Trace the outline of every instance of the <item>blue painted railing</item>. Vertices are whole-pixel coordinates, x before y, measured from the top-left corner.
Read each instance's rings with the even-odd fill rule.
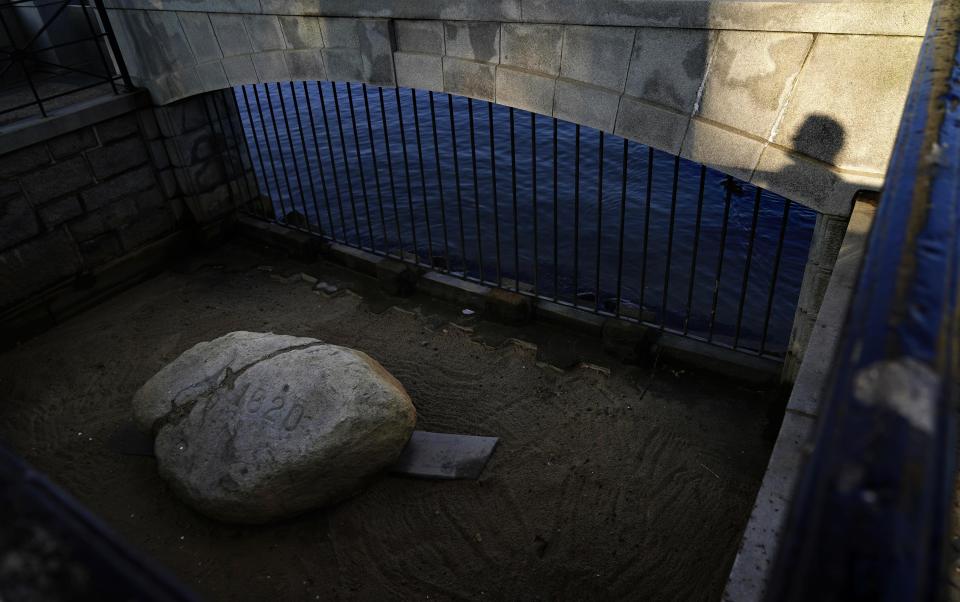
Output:
[[[874,222],[830,378],[826,382],[815,444],[800,479],[767,593],[768,600],[945,600],[949,566],[950,514],[953,491],[958,373],[958,296],[960,268],[960,60],[958,53],[960,2],[936,0],[889,167],[886,185]]]

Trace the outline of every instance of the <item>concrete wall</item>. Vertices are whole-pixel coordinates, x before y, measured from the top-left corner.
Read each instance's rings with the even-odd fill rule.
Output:
[[[144,93],[93,100],[46,120],[31,120],[0,129],[0,323],[42,300],[50,290],[90,285],[89,279],[113,264],[124,261],[157,240],[188,227],[197,230],[231,215],[236,207],[250,199],[249,170],[234,150],[228,125],[208,119],[202,96],[155,110]],[[218,94],[219,111],[227,110]]]
[[[709,165],[782,194],[828,215],[848,215],[855,190],[880,187],[929,11],[929,2],[784,3],[674,0],[492,0],[487,2],[371,0],[322,2],[293,0],[106,0],[132,76],[162,104],[231,85],[288,80],[346,80],[444,91],[534,111],[605,130]]]

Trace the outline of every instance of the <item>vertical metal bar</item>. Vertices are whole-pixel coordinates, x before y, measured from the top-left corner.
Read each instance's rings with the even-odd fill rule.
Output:
[[[498,194],[496,172],[495,142],[493,112],[493,104],[488,101],[488,119],[490,146],[490,156],[493,202],[493,209],[494,227],[495,233],[497,286],[502,287],[502,270],[501,253]]]
[[[484,269],[482,236],[478,178],[477,165],[477,158],[475,134],[475,123],[473,103],[473,99],[468,97],[469,127],[473,181],[477,244],[478,251],[479,281],[484,282]]]
[[[430,219],[429,214],[429,205],[427,197],[427,190],[426,186],[422,144],[419,118],[416,95],[416,90],[411,88],[411,94],[413,109],[416,140],[422,192],[422,198],[428,246],[428,257],[431,268],[434,266],[433,245]]]
[[[344,209],[335,154],[330,131],[328,113],[326,106],[324,94],[321,84],[318,80],[316,84],[317,91],[320,102],[325,134],[334,182],[334,189],[336,197],[343,236],[343,241],[346,245],[349,243]]]
[[[307,226],[307,230],[310,230],[310,225],[309,214],[306,203],[306,199],[298,161],[297,158],[292,133],[280,83],[275,84],[281,106],[285,129],[288,139],[288,143],[295,174],[299,195],[301,199],[301,207],[303,211],[303,216]],[[293,204],[293,196],[291,193],[291,204]],[[266,84],[268,88],[270,84]]]
[[[733,347],[738,348],[741,331],[743,313],[752,262],[752,257],[755,240],[762,190],[758,187],[755,191],[753,212],[745,265],[743,274],[737,320]]]
[[[515,278],[514,283],[515,292],[519,292],[520,288],[519,237],[517,188],[516,161],[515,126],[515,112],[513,107],[509,107],[510,134],[511,162],[512,209],[513,215],[514,269]]]
[[[260,147],[259,138],[257,134],[249,101],[246,85],[241,85],[241,89],[249,122],[255,145],[267,195],[272,207],[273,201],[269,183],[269,177],[263,159],[263,152]],[[275,175],[275,166],[273,169]]]
[[[731,202],[732,191],[733,187],[733,178],[728,176],[725,182],[725,190],[724,211],[721,229],[717,266],[715,271],[716,275],[715,279],[710,318],[708,334],[708,341],[712,341],[714,332],[716,315],[723,268]]]
[[[359,173],[368,233],[371,250],[375,251],[375,240],[374,238],[367,191],[365,173],[360,152],[359,138],[355,112],[355,106],[353,101],[352,84],[346,81],[345,85],[347,89],[352,129],[355,145],[355,155]]]
[[[385,105],[382,87],[378,87],[379,102],[380,106],[382,127],[387,156],[388,172],[390,183],[394,219],[399,251],[399,257],[401,261],[405,261],[403,243],[402,232],[399,217],[399,212],[395,184],[392,157],[385,109]]]
[[[661,328],[666,327],[667,317],[667,307],[672,257],[673,238],[678,188],[680,157],[676,156],[674,159],[674,167],[672,192],[668,232],[665,273],[664,274],[664,283],[661,308]]]
[[[699,188],[692,253],[692,260],[689,281],[686,309],[686,315],[684,321],[683,333],[687,335],[689,328],[689,323],[691,315],[698,254],[698,249],[700,236],[706,174],[706,167],[701,165],[700,171]]]
[[[431,124],[432,130],[438,189],[442,229],[443,231],[444,256],[445,270],[449,274],[450,268],[450,261],[448,235],[445,205],[443,178],[440,160],[434,93],[429,90],[428,95],[430,106]]]
[[[368,95],[367,83],[362,83],[362,89],[364,100],[364,106],[372,159],[374,168],[375,183],[377,192],[378,204],[380,219],[385,251],[387,246],[388,238],[385,214],[383,204],[383,199],[376,145],[374,140]]]
[[[337,242],[334,220],[332,213],[327,182],[324,171],[324,167],[317,137],[317,127],[309,94],[307,82],[303,81],[302,86],[306,100],[308,115],[316,157],[318,162],[318,167],[324,199],[325,209],[330,227],[329,231],[331,239]],[[346,239],[346,232],[344,228],[342,233],[344,241]]]
[[[597,237],[595,269],[595,277],[594,312],[599,311],[600,301],[601,261],[603,221],[603,188],[604,166],[604,133],[600,130],[599,135],[597,203]]]
[[[579,244],[580,212],[579,208],[580,202],[580,166],[581,126],[576,123],[575,130],[575,156],[574,179],[574,254],[573,277],[573,305],[578,307],[579,293]]]
[[[351,171],[346,147],[344,130],[343,129],[342,118],[336,82],[330,82],[332,91],[340,141],[341,153],[343,158],[348,191],[351,208],[351,213],[354,223],[354,229],[357,240],[355,245],[360,249],[363,245],[362,237],[360,233],[359,222],[356,206],[356,203]]]
[[[268,84],[263,84],[270,115],[276,140],[278,153],[282,154],[282,147],[280,142],[279,131]],[[287,170],[285,161],[281,161],[281,169],[284,175],[284,187],[290,197],[291,206],[293,206],[293,197],[290,193],[290,188],[289,175]],[[282,222],[286,222],[287,211],[283,199],[284,193],[281,189],[280,198],[281,209],[283,210]],[[275,165],[271,150],[270,155],[271,162]],[[269,143],[269,136],[267,139],[268,149],[270,148]],[[259,92],[257,96],[259,106]]]
[[[618,260],[615,315],[619,317],[621,312],[622,284],[624,247],[625,219],[625,214],[627,194],[628,172],[628,140],[624,138],[623,143],[622,172],[621,195],[619,215]]]
[[[459,241],[464,272],[465,276],[468,272],[464,231],[462,203],[462,194],[460,176],[456,130],[454,112],[453,96],[448,94],[448,107],[453,153],[454,167],[456,190],[457,207],[459,228]]]
[[[100,39],[100,34],[94,25],[88,11],[89,4],[88,0],[81,0],[81,9],[92,38],[91,40],[96,47],[99,56],[105,72],[105,77],[109,78],[109,82],[114,93],[117,94],[118,90],[115,80],[113,76],[112,69],[101,46]]]
[[[318,204],[316,190],[313,182],[310,158],[305,139],[300,109],[295,87],[293,82],[288,82],[292,98],[293,98],[294,111],[296,115],[297,126],[302,148],[304,161],[307,174],[307,180],[311,195],[312,203],[317,221],[318,231],[321,235],[323,230],[321,220],[321,213]],[[307,218],[308,226],[309,228],[309,218]],[[309,104],[309,98],[307,98],[307,104]]]
[[[411,228],[411,234],[413,245],[414,264],[419,264],[419,247],[417,241],[417,232],[414,209],[410,175],[408,154],[399,87],[394,87],[398,115],[401,143],[403,154],[405,177]]]
[[[553,283],[554,301],[559,301],[559,270],[558,253],[559,221],[558,217],[559,213],[558,166],[558,120],[555,116],[552,122],[553,186],[553,271]]]
[[[785,200],[778,238],[778,243],[773,265],[773,270],[765,314],[763,331],[759,351],[762,355],[766,350],[766,345],[778,278],[781,258],[785,240],[785,236],[791,207],[791,200]]]
[[[649,234],[652,195],[654,152],[653,147],[648,147],[647,173],[646,177],[644,231],[643,237],[641,263],[641,276],[639,302],[640,319],[642,321],[645,304],[645,290],[647,265]]]
[[[533,218],[532,222],[533,228],[533,246],[534,250],[533,265],[533,286],[535,294],[539,294],[538,275],[539,251],[538,204],[537,159],[536,118],[536,113],[531,112],[531,182],[532,192]]]
[[[112,51],[113,57],[125,86],[129,89],[134,88],[117,41],[115,33],[102,0],[93,0]]]

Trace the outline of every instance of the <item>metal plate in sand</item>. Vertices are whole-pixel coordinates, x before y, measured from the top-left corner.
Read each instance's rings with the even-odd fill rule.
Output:
[[[418,477],[437,479],[478,479],[498,442],[498,437],[487,437],[414,431],[409,441],[397,462],[389,469],[393,472]]]

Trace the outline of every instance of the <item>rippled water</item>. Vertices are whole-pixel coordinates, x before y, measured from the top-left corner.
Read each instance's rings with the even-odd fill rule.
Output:
[[[701,166],[654,150],[651,175],[649,147],[631,141],[627,146],[626,196],[623,185],[624,140],[603,135],[603,170],[600,178],[600,131],[579,127],[579,171],[576,160],[577,126],[558,121],[555,175],[553,119],[520,111],[511,109],[478,101],[471,102],[464,98],[435,93],[417,92],[352,85],[311,82],[239,88],[235,91],[261,191],[271,198],[279,217],[297,210],[335,240],[385,253],[416,252],[421,261],[492,283],[517,277],[544,296],[613,311],[619,295],[623,312],[635,316],[642,305],[646,320],[732,345],[740,322],[739,345],[759,350],[766,329],[765,351],[781,355],[788,340],[816,213],[792,203],[784,225],[785,199],[763,190],[760,197],[756,229],[748,262],[757,188],[708,169],[703,172],[703,200],[700,204]],[[721,243],[728,190],[729,211],[721,264]],[[783,224],[783,245],[776,263]],[[494,151],[491,162],[491,119]]]

